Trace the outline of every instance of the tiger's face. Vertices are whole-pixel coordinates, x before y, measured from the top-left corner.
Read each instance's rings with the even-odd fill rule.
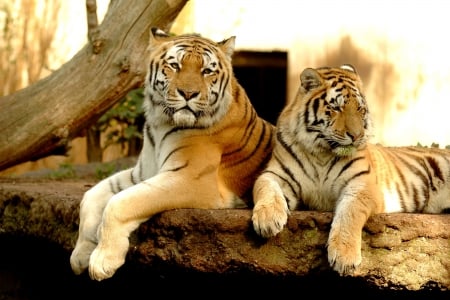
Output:
[[[149,71],[146,80],[146,95],[148,99],[147,107],[152,118],[163,118],[164,121],[176,126],[189,127],[209,127],[225,115],[232,100],[231,89],[231,76],[232,72],[231,57],[234,50],[234,36],[219,43],[214,42],[196,35],[184,35],[171,37],[160,31],[154,31],[151,36],[149,49],[150,55]]]
[[[313,149],[317,149],[321,152],[331,152],[339,156],[349,156],[357,150],[364,148],[371,133],[371,124],[367,104],[364,96],[361,91],[362,84],[359,76],[353,67],[348,65],[344,65],[339,68],[324,68],[316,69],[306,68],[301,75],[301,85],[295,105],[302,106],[297,111],[301,111],[300,122],[295,118],[296,126],[301,126],[294,132],[298,132],[298,139]]]

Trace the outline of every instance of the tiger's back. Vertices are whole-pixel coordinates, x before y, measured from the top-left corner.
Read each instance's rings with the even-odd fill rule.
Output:
[[[271,159],[267,167],[257,179],[253,189],[254,205],[252,220],[255,230],[264,237],[270,237],[281,231],[287,221],[289,210],[304,208],[335,212],[327,245],[330,265],[341,274],[346,274],[361,263],[361,234],[364,224],[371,215],[384,212],[410,212],[439,213],[450,207],[450,151],[443,149],[412,147],[388,147],[368,143],[371,136],[372,125],[368,106],[362,90],[362,82],[354,67],[346,64],[338,68],[305,69],[301,75],[301,85],[295,99],[287,103],[277,122],[277,138]]]
[[[368,145],[368,149],[375,176],[382,194],[381,196],[384,200],[384,207],[383,212],[408,212],[431,213],[440,213],[450,207],[450,151],[446,149],[432,148],[426,148],[417,146],[405,147],[387,147],[379,145]]]

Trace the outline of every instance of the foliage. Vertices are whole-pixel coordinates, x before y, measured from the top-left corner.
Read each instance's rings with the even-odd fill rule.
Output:
[[[105,163],[95,169],[95,175],[96,179],[101,180],[108,177],[118,171],[114,163]]]
[[[144,113],[142,105],[143,99],[143,88],[139,88],[131,91],[121,100],[103,115],[99,119],[95,125],[98,130],[105,134],[106,140],[103,150],[113,144],[120,144],[124,148],[127,143],[134,139],[142,140],[142,126],[144,118]]]
[[[440,145],[437,143],[435,143],[433,142],[430,147],[433,148],[440,148]],[[429,147],[425,145],[425,146],[423,145],[419,142],[418,141],[417,146],[426,148]],[[443,148],[447,149],[450,149],[450,145],[447,145]]]
[[[61,179],[76,178],[76,172],[73,165],[69,163],[63,163],[59,165],[59,168],[51,172],[48,176],[51,179]]]

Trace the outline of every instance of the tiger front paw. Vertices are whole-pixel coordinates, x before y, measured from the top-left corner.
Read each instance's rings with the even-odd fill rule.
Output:
[[[95,249],[96,245],[95,243],[86,240],[84,241],[78,241],[70,257],[70,264],[73,271],[76,275],[80,275],[82,273],[88,268],[90,256],[94,249]]]
[[[342,276],[352,274],[355,270],[362,262],[361,249],[360,243],[341,239],[342,238],[330,238],[327,245],[328,259],[330,266]]]
[[[124,251],[117,247],[111,248],[103,248],[97,247],[92,253],[90,257],[89,264],[89,274],[90,278],[99,281],[110,278],[114,275],[118,268],[124,264],[126,255],[126,250]]]
[[[257,202],[253,209],[252,220],[254,229],[261,237],[268,238],[274,236],[281,232],[284,226],[286,225],[289,213],[288,207],[285,201],[274,201],[270,203],[266,203],[262,201]]]

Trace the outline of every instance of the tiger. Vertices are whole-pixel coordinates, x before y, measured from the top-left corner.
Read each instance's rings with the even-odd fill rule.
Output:
[[[169,210],[187,208],[209,209],[248,208],[252,203],[251,196],[254,181],[269,159],[275,140],[275,125],[259,116],[233,72],[232,59],[235,48],[235,35],[218,42],[196,33],[174,35],[157,28],[151,28],[147,54],[147,73],[145,77],[143,106],[145,118],[143,129],[143,146],[133,167],[120,171],[102,180],[84,193],[80,206],[78,235],[75,246],[70,256],[70,264],[73,272],[78,275],[87,270],[90,278],[99,281],[112,277],[125,262],[129,247],[129,236],[139,225],[158,213]]]
[[[362,81],[355,67],[348,63],[337,67],[304,68],[300,76],[300,85],[293,100],[286,103],[276,121],[276,142],[270,159],[266,167],[254,182],[253,194],[252,225],[257,234],[265,239],[275,236],[283,230],[292,211],[309,209],[334,212],[326,245],[327,258],[330,268],[342,276],[354,274],[362,262],[361,248],[363,227],[370,216],[381,213],[407,212],[426,213],[447,213],[450,206],[450,151],[442,148],[416,146],[384,146],[379,143],[370,143],[374,126],[364,93]]]

